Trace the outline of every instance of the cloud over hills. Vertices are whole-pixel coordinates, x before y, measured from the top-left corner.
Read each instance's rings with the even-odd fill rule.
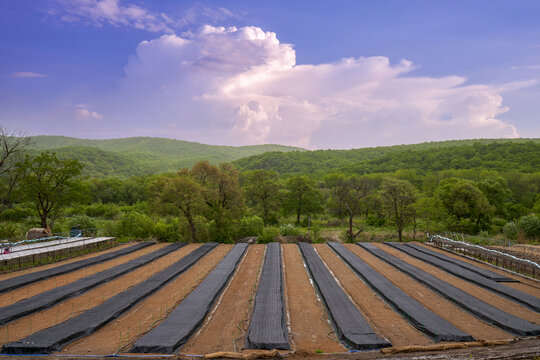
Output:
[[[505,86],[485,85],[468,85],[462,76],[448,76],[439,78],[414,76],[414,64],[404,59],[394,64],[386,57],[363,57],[342,59],[333,63],[297,65],[293,45],[280,43],[276,34],[256,27],[228,28],[205,25],[195,32],[187,32],[180,35],[168,34],[152,40],[141,42],[125,67],[125,77],[115,95],[115,117],[130,117],[141,127],[155,127],[162,123],[164,131],[170,133],[171,124],[176,124],[177,137],[187,133],[203,141],[234,144],[279,143],[315,148],[334,147],[341,148],[461,138],[517,137],[518,133],[513,125],[497,119],[498,115],[509,110],[501,104]]]

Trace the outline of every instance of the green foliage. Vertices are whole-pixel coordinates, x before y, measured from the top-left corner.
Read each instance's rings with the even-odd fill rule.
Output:
[[[240,221],[240,231],[238,237],[258,236],[262,234],[264,227],[264,222],[260,217],[255,215],[256,216],[244,216]]]
[[[242,173],[243,185],[246,195],[247,204],[253,207],[254,211],[263,218],[264,226],[274,222],[279,210],[280,202],[280,192],[282,188],[278,174],[272,171],[258,170]]]
[[[234,146],[216,146],[178,140],[160,138],[140,137],[117,139],[101,140],[79,139],[60,136],[36,136],[31,138],[31,148],[35,151],[47,150],[55,152],[62,159],[71,158],[79,160],[84,166],[83,175],[95,177],[118,177],[125,178],[137,175],[152,174],[176,171],[181,168],[194,166],[197,162],[206,161],[215,164],[232,161],[243,157],[256,155],[269,151],[302,151],[303,149],[293,147],[277,145]]]
[[[253,170],[258,169],[275,171],[280,174],[303,174],[336,172],[361,174],[372,173],[385,173],[408,169],[412,169],[424,172],[437,171],[448,169],[490,169],[498,171],[516,171],[528,173],[537,171],[540,167],[540,139],[487,139],[485,140],[468,140],[440,142],[347,150],[323,150],[304,152],[289,152],[285,153],[271,152],[235,161],[234,163],[240,170]],[[411,178],[404,178],[413,182]]]
[[[275,238],[276,237],[280,235],[280,228],[272,226],[268,226],[263,229],[262,233],[259,237],[258,239],[258,243],[262,243],[265,244],[271,242],[273,242]]]
[[[14,237],[19,236],[21,235],[21,231],[17,225],[11,222],[0,222],[0,239],[5,239]]]
[[[385,178],[381,186],[381,195],[387,213],[394,222],[398,236],[399,241],[402,242],[402,234],[406,225],[410,223],[415,212],[414,204],[417,198],[416,188],[407,180],[401,180],[389,177]]]
[[[71,229],[73,227],[77,227],[80,229],[96,229],[97,227],[97,223],[95,219],[91,217],[84,215],[79,215],[77,216],[72,217],[68,220],[67,225],[68,229]]]
[[[319,191],[315,188],[313,180],[312,180],[305,176],[293,176],[287,181],[286,188],[283,198],[283,210],[286,215],[295,215],[297,225],[300,221],[300,217],[303,215],[307,215],[319,213],[323,210],[322,203],[322,197]]]
[[[177,242],[179,239],[179,222],[177,218],[168,218],[165,220],[161,219],[155,223],[152,233],[157,240],[161,242]]]
[[[129,212],[123,215],[122,215],[118,222],[112,227],[113,236],[120,238],[141,239],[149,239],[154,231],[154,223],[150,217],[145,214],[137,212]]]
[[[527,238],[532,240],[540,238],[540,220],[536,215],[530,214],[531,215],[524,216],[520,218],[517,224],[518,230],[524,234]]]
[[[512,240],[516,240],[518,235],[518,228],[516,224],[512,221],[508,222],[504,225],[503,231],[506,238]]]
[[[302,233],[300,229],[294,226],[294,224],[284,224],[279,227],[280,233],[280,235],[285,236],[298,236],[302,235]]]
[[[53,153],[45,151],[35,158],[26,157],[25,161],[21,165],[23,173],[18,191],[22,199],[34,203],[43,228],[49,227],[49,219],[53,221],[59,214],[60,210],[74,200],[81,200],[84,196],[85,192],[80,182],[76,179],[82,169],[82,165],[75,160],[61,160]]]

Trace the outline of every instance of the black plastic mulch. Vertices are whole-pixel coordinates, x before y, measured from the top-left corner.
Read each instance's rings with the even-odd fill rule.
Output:
[[[505,312],[487,303],[452,285],[405,262],[369,243],[356,243],[361,247],[427,286],[436,292],[473,314],[489,323],[496,325],[505,330],[517,335],[526,336],[534,336],[540,334],[540,326]]]
[[[312,246],[307,243],[300,242],[299,246],[312,279],[319,294],[324,303],[330,318],[334,326],[336,334],[340,340],[350,347],[357,350],[371,350],[392,346],[389,342],[381,338],[376,334],[357,308],[342,289],[322,261]]]
[[[37,332],[21,340],[3,345],[2,354],[49,354],[56,351],[60,351],[67,344],[82,337],[88,336],[109,322],[119,317],[128,310],[161,288],[188,269],[210,251],[216,247],[218,243],[207,243],[193,251],[172,265],[143,282],[120,293],[108,299],[101,304],[57,325]]]
[[[59,287],[44,292],[4,307],[0,308],[0,325],[4,324],[35,312],[48,308],[65,300],[79,295],[99,285],[115,279],[168,254],[186,245],[186,243],[175,243],[153,252],[139,257],[125,263],[100,272],[96,273]]]
[[[367,283],[399,313],[412,323],[416,328],[432,337],[436,341],[455,342],[472,341],[474,340],[472,336],[458,329],[450,323],[432,312],[425,307],[391,282],[341,244],[336,242],[332,242],[328,244],[355,272],[360,277]]]
[[[389,245],[407,254],[425,262],[435,266],[456,276],[481,286],[491,291],[506,297],[513,301],[526,306],[537,312],[540,312],[540,299],[534,296],[486,278],[472,271],[417,250],[404,244],[390,242],[385,244]]]
[[[283,275],[282,270],[281,247],[279,243],[269,243],[266,248],[266,253],[261,275],[257,291],[252,315],[246,339],[245,347],[251,349],[290,349],[288,338],[288,334],[286,312],[283,294]]]
[[[159,353],[172,354],[185,344],[192,335],[202,324],[206,316],[231,277],[247,248],[249,244],[245,243],[235,245],[231,251],[225,257],[212,271],[201,284],[182,301],[167,317],[164,321],[137,341],[131,349],[130,353]]]
[[[482,268],[461,260],[456,259],[447,255],[431,250],[417,244],[406,244],[406,245],[419,251],[433,256],[437,258],[454,264],[469,270],[477,273],[485,277],[494,281],[501,282],[520,282],[516,280],[509,278],[505,276],[489,270]]]
[[[42,280],[50,278],[103,262],[134,252],[148,246],[155,244],[155,242],[143,242],[105,254],[67,264],[44,270],[23,275],[0,281],[0,293],[6,292]]]

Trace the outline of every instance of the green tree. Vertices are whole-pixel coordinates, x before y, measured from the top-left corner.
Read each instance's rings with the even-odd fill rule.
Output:
[[[343,177],[333,180],[331,191],[333,202],[339,206],[347,214],[349,227],[347,234],[349,241],[354,242],[355,239],[362,230],[361,228],[355,232],[353,223],[354,217],[361,213],[364,206],[364,201],[373,189],[373,183],[367,179],[356,176],[352,176],[348,177]]]
[[[389,177],[384,179],[381,188],[381,196],[387,212],[391,219],[394,221],[399,240],[401,243],[403,230],[407,224],[411,222],[415,212],[414,205],[417,198],[416,190],[412,184],[408,181]]]
[[[490,205],[494,208],[495,214],[504,218],[507,218],[508,214],[505,205],[510,194],[506,181],[500,176],[496,175],[485,178],[480,181],[476,183],[477,187],[483,192],[487,199]]]
[[[422,218],[423,218],[426,225],[426,230],[428,233],[431,231],[430,222],[431,220],[438,221],[442,219],[445,215],[445,211],[441,202],[437,197],[431,197],[421,196],[416,202],[415,206],[417,214]]]
[[[519,232],[523,233],[528,239],[532,240],[536,239],[540,237],[540,220],[536,215],[530,214],[531,215],[524,216],[520,218],[517,224],[517,229],[518,227]]]
[[[163,176],[153,181],[150,186],[151,199],[151,207],[159,213],[178,215],[185,218],[188,224],[192,243],[198,241],[197,234],[197,228],[195,218],[202,210],[203,206],[202,187],[194,179],[190,177],[187,171],[180,171],[176,176],[170,177]]]
[[[299,224],[301,215],[308,215],[318,213],[323,210],[322,203],[322,198],[320,192],[316,189],[312,180],[305,176],[297,176],[299,175],[291,177],[287,182],[283,200],[283,210],[286,215],[292,214],[296,215],[296,223]]]
[[[20,189],[21,197],[26,200],[33,203],[40,219],[41,226],[44,228],[53,227],[54,221],[59,214],[62,208],[69,204],[77,197],[82,197],[82,191],[81,183],[77,178],[81,172],[82,166],[78,161],[70,159],[64,160],[59,160],[55,154],[45,151],[33,159],[27,156],[21,167],[23,174],[21,178]]]
[[[239,183],[237,170],[230,163],[222,163],[218,167],[211,165],[205,160],[196,164],[189,173],[192,178],[202,187],[202,195],[204,200],[205,208],[204,214],[211,223],[213,228],[212,234],[217,241],[225,242],[230,241],[234,232],[234,225],[239,226],[239,222],[245,212],[244,195]]]
[[[21,177],[21,173],[19,163],[23,160],[24,154],[30,142],[30,138],[26,137],[24,133],[20,131],[12,130],[6,128],[0,125],[0,213],[4,210],[11,207],[13,202],[12,197],[14,191]]]
[[[444,207],[450,216],[451,226],[455,223],[459,231],[476,233],[489,224],[493,212],[493,208],[484,194],[472,181],[464,179],[449,178],[442,181],[436,192]]]
[[[279,177],[277,173],[273,171],[259,170],[255,170],[244,173],[244,187],[246,195],[246,199],[250,205],[254,208],[256,212],[262,219],[264,223],[264,227],[268,225],[271,219],[275,218],[276,214],[279,209],[280,201],[280,192],[282,187],[279,181]]]

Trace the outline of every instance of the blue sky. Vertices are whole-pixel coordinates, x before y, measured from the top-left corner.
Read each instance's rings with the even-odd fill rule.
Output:
[[[31,135],[48,134],[95,138],[111,138],[133,136],[160,136],[214,144],[242,145],[246,144],[277,143],[315,148],[350,148],[464,138],[510,137],[540,137],[540,2],[536,1],[237,1],[192,2],[184,1],[96,0],[8,0],[0,2],[0,125],[28,131]]]

